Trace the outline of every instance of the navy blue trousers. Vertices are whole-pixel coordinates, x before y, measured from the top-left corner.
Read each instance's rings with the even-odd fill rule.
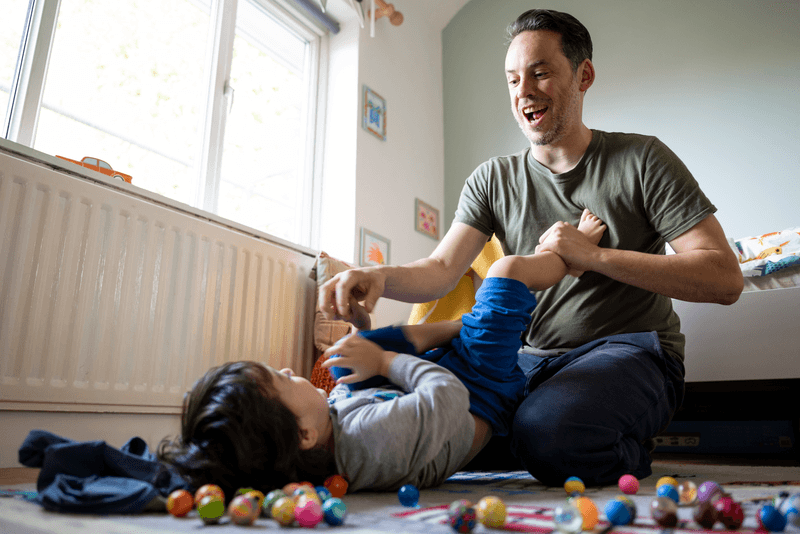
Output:
[[[684,388],[684,370],[682,364],[662,351],[656,332],[613,335],[597,340],[559,356],[540,358],[522,355],[521,364],[527,375],[526,396],[515,413],[510,440],[511,450],[524,468],[540,481],[548,485],[561,485],[570,475],[579,477],[588,485],[616,484],[620,476],[627,473],[642,478],[651,475],[651,458],[643,442],[664,430],[683,400]]]

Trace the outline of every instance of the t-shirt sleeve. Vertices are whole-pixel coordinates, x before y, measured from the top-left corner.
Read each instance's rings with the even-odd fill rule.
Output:
[[[660,140],[654,139],[644,159],[644,170],[642,174],[645,210],[649,219],[658,233],[667,241],[676,238],[716,211],[715,207],[701,190],[697,182],[683,162]]]
[[[454,219],[454,222],[461,222],[479,230],[487,236],[491,236],[494,232],[489,195],[489,180],[491,167],[488,161],[477,168],[466,181],[461,193]]]

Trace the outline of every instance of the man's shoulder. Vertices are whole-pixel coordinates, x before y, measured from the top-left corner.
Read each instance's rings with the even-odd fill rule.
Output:
[[[647,147],[658,141],[657,137],[653,135],[625,132],[607,132],[599,130],[593,130],[594,135],[598,136],[600,143],[608,147],[613,147],[633,149],[642,149]]]
[[[499,171],[504,172],[512,171],[515,169],[524,167],[530,152],[529,147],[512,154],[493,157],[485,161],[477,167],[476,172],[487,174]]]

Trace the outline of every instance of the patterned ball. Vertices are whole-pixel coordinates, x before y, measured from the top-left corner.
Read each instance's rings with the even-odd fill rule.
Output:
[[[574,506],[570,504],[557,506],[554,510],[553,518],[555,530],[563,534],[577,534],[581,532],[583,527],[583,518],[579,510]]]
[[[764,530],[772,532],[781,532],[786,528],[787,520],[785,516],[777,509],[772,505],[764,505],[757,511],[757,518],[759,526]]]
[[[294,512],[295,508],[294,500],[285,496],[280,498],[273,504],[270,516],[283,526],[290,526],[295,520]]]
[[[583,494],[585,490],[585,484],[580,478],[576,477],[568,477],[564,484],[564,489],[568,495]]]
[[[330,492],[331,496],[339,498],[343,497],[347,493],[348,484],[346,480],[340,475],[336,474],[329,477],[325,481],[323,485]]]
[[[489,528],[501,528],[505,525],[505,521],[507,516],[507,510],[505,504],[500,498],[493,496],[487,496],[480,500],[476,508],[477,519],[485,526]]]
[[[333,497],[328,489],[323,486],[318,486],[314,488],[317,494],[323,503],[327,500]]]
[[[664,497],[668,498],[672,500],[677,504],[679,500],[679,495],[678,491],[675,486],[667,484],[663,484],[660,486],[658,486],[656,493],[658,497]]]
[[[258,490],[251,489],[246,492],[242,494],[255,500],[257,510],[261,510],[265,497],[264,493]]]
[[[663,528],[668,529],[674,528],[678,522],[678,508],[676,503],[671,499],[667,497],[656,497],[651,503],[651,516],[656,523]]]
[[[225,505],[224,501],[214,494],[203,496],[197,505],[197,510],[199,515],[205,524],[209,525],[218,523],[225,512]]]
[[[454,531],[461,533],[468,533],[472,531],[476,525],[477,521],[477,517],[475,509],[470,502],[463,500],[452,502],[448,509],[448,522]]]
[[[780,511],[783,513],[787,520],[787,523],[800,529],[800,494],[795,494],[782,501],[779,507]]]
[[[265,497],[262,506],[262,512],[265,517],[272,518],[272,508],[276,501],[281,498],[287,496],[283,491],[279,489],[268,492]]]
[[[598,510],[594,502],[587,497],[581,496],[569,498],[569,504],[570,504],[579,510],[583,519],[582,530],[586,531],[593,530],[599,520],[599,515]]]
[[[398,491],[398,498],[401,504],[406,507],[414,507],[418,505],[419,499],[420,494],[418,489],[414,485],[408,484],[401,487]]]
[[[728,496],[722,496],[713,503],[718,513],[718,520],[723,523],[726,528],[730,530],[735,530],[741,527],[744,519],[744,515],[742,507],[738,502],[734,501],[732,497]]]
[[[328,525],[335,526],[339,526],[343,524],[347,513],[347,508],[343,501],[338,498],[332,497],[325,500],[323,507],[323,518]]]
[[[295,519],[301,527],[312,528],[322,521],[323,515],[322,508],[317,499],[311,497],[307,497],[297,502],[294,512]]]
[[[620,477],[618,484],[619,489],[625,494],[630,495],[636,494],[639,490],[640,484],[637,478],[629,474],[627,474]]]
[[[678,488],[678,484],[677,480],[673,477],[669,476],[660,477],[656,483],[656,489],[661,486],[665,484],[672,486],[677,489]]]
[[[712,503],[705,501],[701,501],[698,506],[693,515],[693,519],[702,527],[708,530],[712,529],[714,525],[718,520],[719,513]]]
[[[300,483],[294,482],[285,485],[282,489],[285,495],[290,496],[300,487]]]
[[[260,509],[257,505],[257,500],[246,495],[239,494],[230,503],[228,507],[228,514],[232,522],[238,525],[246,526],[253,524],[258,515]]]
[[[217,496],[220,500],[224,501],[225,497],[224,493],[221,488],[217,485],[211,484],[205,484],[198,489],[195,493],[194,498],[195,503],[199,503],[202,498],[208,495],[212,495]]]
[[[697,501],[698,493],[697,486],[693,482],[689,481],[685,481],[680,483],[678,487],[679,501],[679,505],[694,505]]]
[[[168,497],[166,506],[169,513],[176,517],[183,517],[193,508],[194,504],[193,496],[186,490],[180,489],[172,492]]]
[[[299,503],[301,498],[316,500],[321,506],[322,501],[314,488],[307,486],[301,486],[295,490],[291,496],[296,501],[294,502]]]
[[[701,484],[698,488],[697,498],[699,502],[713,501],[718,497],[722,495],[723,491],[721,487],[716,482],[710,481],[706,481]]]
[[[618,526],[630,524],[634,518],[629,507],[623,501],[616,499],[611,499],[606,505],[604,509],[605,514],[609,522],[613,525]]]
[[[626,507],[631,517],[631,522],[635,521],[637,517],[637,509],[636,505],[634,501],[628,497],[624,495],[617,495],[614,499],[619,501],[623,503]]]

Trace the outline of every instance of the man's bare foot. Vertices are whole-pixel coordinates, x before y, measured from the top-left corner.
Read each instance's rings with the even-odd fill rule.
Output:
[[[598,217],[591,213],[588,209],[584,209],[577,227],[578,230],[585,234],[592,244],[597,245],[601,238],[607,227]]]

